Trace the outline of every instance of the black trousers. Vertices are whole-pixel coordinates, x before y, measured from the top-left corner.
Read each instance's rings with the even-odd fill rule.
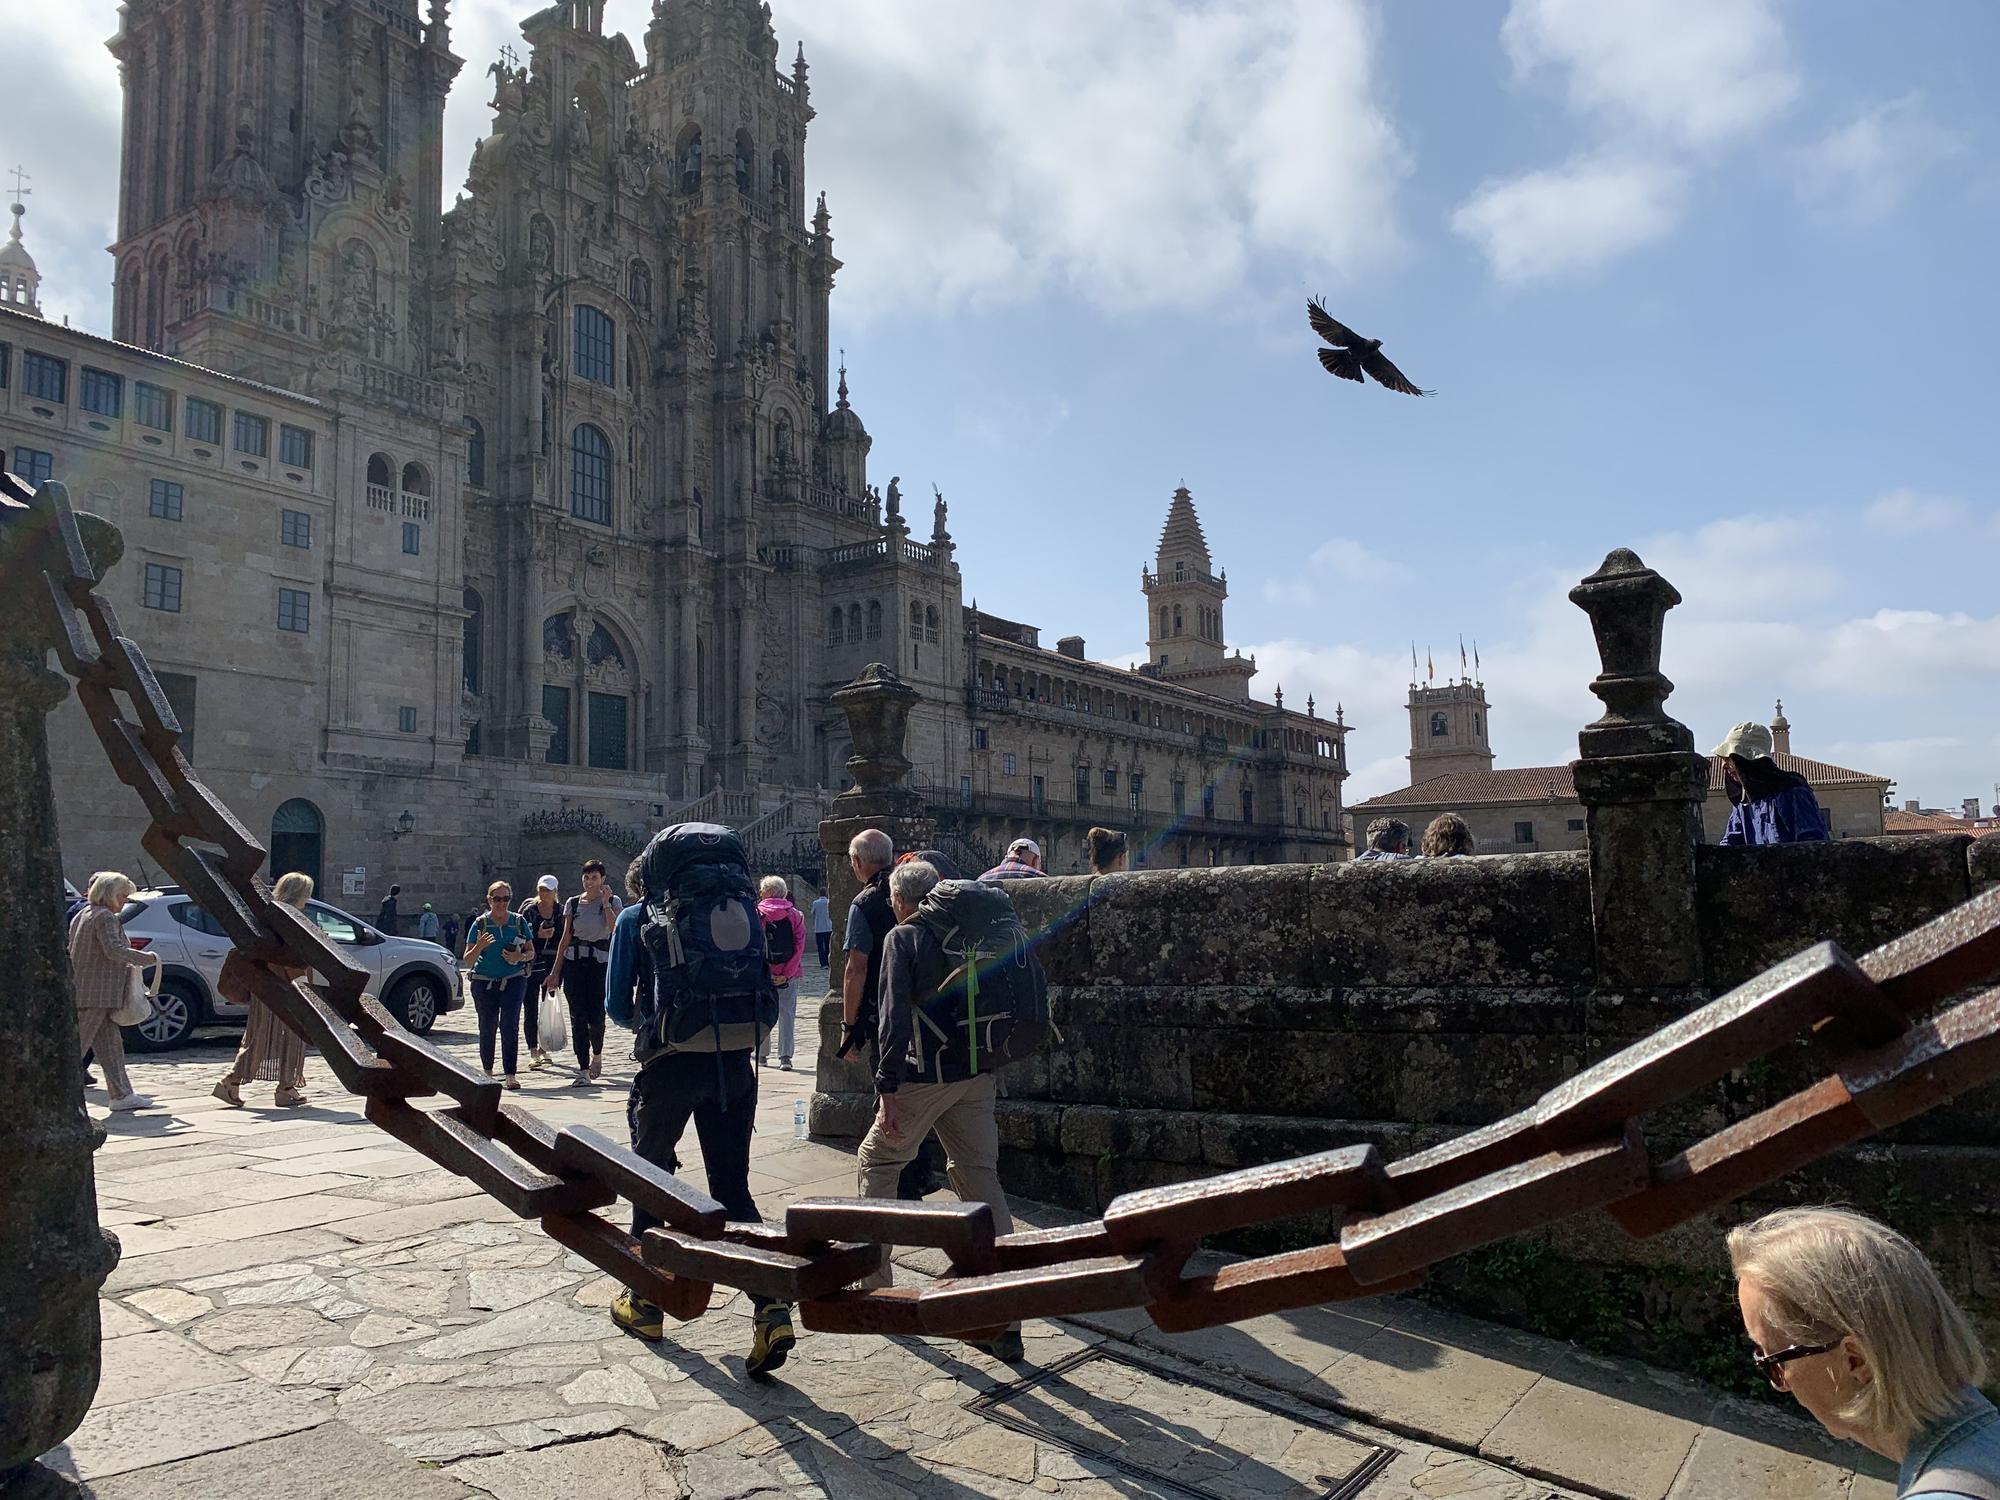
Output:
[[[757,1076],[748,1050],[719,1054],[707,1053],[670,1054],[645,1065],[635,1079],[628,1099],[628,1122],[632,1150],[645,1160],[671,1173],[679,1170],[678,1145],[690,1118],[695,1123],[710,1195],[722,1203],[731,1222],[762,1222],[748,1185],[751,1145],[757,1100]],[[662,1221],[635,1204],[631,1232],[638,1237]],[[758,1309],[771,1304],[768,1299],[751,1298]]]
[[[606,963],[593,959],[565,960],[562,972],[561,986],[567,1002],[573,1044],[579,1068],[587,1067],[593,1055],[602,1054],[606,1026],[605,995]]]

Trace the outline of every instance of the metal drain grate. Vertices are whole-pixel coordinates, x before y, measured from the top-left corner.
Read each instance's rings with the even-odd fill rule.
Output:
[[[1246,1382],[1230,1386],[1120,1351],[1092,1348],[1077,1352],[1033,1375],[976,1398],[967,1409],[1037,1441],[1118,1469],[1164,1500],[1240,1500],[1276,1496],[1310,1500],[1352,1500],[1396,1455],[1396,1450],[1339,1431],[1311,1408],[1262,1391]]]

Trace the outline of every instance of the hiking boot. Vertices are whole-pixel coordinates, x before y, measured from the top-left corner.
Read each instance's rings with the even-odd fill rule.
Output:
[[[796,1341],[789,1306],[775,1302],[759,1309],[754,1316],[754,1331],[752,1348],[746,1362],[747,1372],[753,1376],[764,1376],[782,1365]]]
[[[991,1340],[972,1341],[972,1347],[1003,1363],[1014,1364],[1022,1362],[1025,1356],[1022,1336],[1018,1330],[1011,1329],[1004,1331]]]
[[[621,1291],[610,1306],[612,1320],[623,1331],[645,1341],[654,1342],[661,1340],[664,1335],[663,1313],[657,1306],[638,1297],[628,1289]]]
[[[233,1081],[226,1079],[217,1083],[212,1091],[213,1096],[230,1106],[241,1108],[243,1104],[239,1085]]]

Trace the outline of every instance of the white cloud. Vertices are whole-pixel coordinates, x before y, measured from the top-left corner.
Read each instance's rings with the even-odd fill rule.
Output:
[[[1896,211],[1912,186],[1935,165],[1966,150],[1966,139],[1934,122],[1921,91],[1871,108],[1810,146],[1792,154],[1800,199],[1856,220],[1880,218]]]
[[[1486,181],[1452,214],[1452,229],[1479,245],[1498,281],[1517,284],[1547,276],[1589,270],[1666,236],[1679,221],[1686,190],[1686,172],[1664,160],[1627,157],[1591,157],[1513,177]]]
[[[1374,29],[1362,0],[1222,0],[1197,8],[1163,7],[1140,0],[1025,0],[1008,7],[944,7],[922,0],[832,0],[778,20],[805,27],[817,107],[810,178],[826,187],[842,258],[842,312],[855,318],[902,306],[928,310],[974,301],[1008,302],[1056,289],[1111,309],[1202,305],[1227,296],[1260,257],[1281,260],[1289,272],[1343,276],[1396,250],[1395,195],[1406,157],[1376,93]]]
[[[1260,595],[1271,604],[1293,608],[1307,608],[1319,603],[1322,597],[1321,582],[1330,579],[1351,587],[1381,587],[1412,576],[1408,565],[1379,553],[1358,539],[1334,536],[1313,550],[1308,559],[1311,577],[1264,580]]]
[[[1260,592],[1266,602],[1284,607],[1309,608],[1317,602],[1317,593],[1308,583],[1296,580],[1273,580],[1264,580]]]
[[[1500,30],[1503,44],[1518,77],[1560,74],[1570,109],[1593,123],[1592,143],[1564,165],[1484,180],[1452,215],[1452,229],[1480,247],[1496,279],[1510,284],[1593,268],[1666,237],[1678,224],[1689,190],[1688,160],[1754,132],[1791,104],[1800,86],[1787,62],[1784,30],[1768,0],[1514,0]]]
[[[1565,71],[1569,104],[1580,113],[1601,117],[1615,129],[1685,147],[1709,147],[1756,129],[1790,104],[1799,92],[1799,80],[1787,64],[1784,31],[1771,0],[1553,0],[1515,0],[1502,26],[1502,40],[1517,70],[1527,76],[1547,67]]]
[[[1867,506],[1863,516],[1871,527],[1902,532],[1946,530],[1960,525],[1970,518],[1970,508],[1957,498],[1920,492],[1907,488],[1896,488],[1878,497]]]

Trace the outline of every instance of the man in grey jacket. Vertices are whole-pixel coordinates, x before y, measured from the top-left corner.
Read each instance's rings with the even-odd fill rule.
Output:
[[[947,1053],[934,1049],[922,1055],[913,1047],[916,1007],[937,990],[951,968],[941,943],[929,927],[911,920],[940,878],[936,867],[917,859],[893,868],[888,891],[897,924],[884,939],[878,1000],[877,1116],[858,1152],[858,1186],[863,1197],[895,1199],[899,1175],[934,1128],[946,1151],[950,1184],[961,1200],[989,1204],[998,1234],[1012,1233],[1013,1224],[999,1176],[995,1076],[989,1072],[970,1075]],[[1023,1350],[1017,1323],[978,1347],[1006,1363],[1021,1359]],[[866,1286],[892,1285],[893,1269],[888,1261]]]

